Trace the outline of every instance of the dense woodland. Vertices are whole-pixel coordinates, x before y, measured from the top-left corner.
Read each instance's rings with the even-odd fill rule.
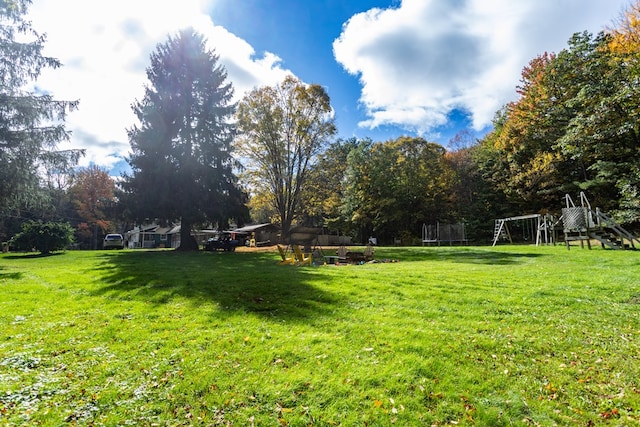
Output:
[[[493,130],[479,141],[462,131],[446,148],[422,138],[406,136],[387,141],[339,139],[330,112],[330,99],[321,85],[306,85],[292,77],[276,87],[259,88],[247,94],[237,106],[231,102],[233,88],[215,53],[206,49],[203,37],[189,29],[167,39],[151,56],[145,97],[132,105],[140,122],[128,129],[133,155],[129,160],[132,171],[123,177],[112,177],[100,167],[75,168],[82,151],[58,151],[57,144],[70,136],[64,127],[64,116],[79,105],[74,101],[60,101],[22,89],[46,67],[59,67],[58,61],[40,54],[46,39],[22,20],[30,0],[14,2],[0,1],[0,215],[0,239],[8,240],[26,220],[69,222],[74,228],[79,247],[96,248],[100,237],[110,231],[123,232],[134,223],[151,219],[164,222],[183,221],[190,229],[207,224],[221,227],[252,222],[311,225],[351,236],[359,242],[374,234],[384,244],[399,238],[410,244],[420,237],[422,223],[465,222],[469,238],[478,243],[491,240],[494,219],[531,213],[555,213],[561,210],[564,195],[585,192],[592,203],[629,228],[637,230],[640,220],[640,2],[634,3],[610,28],[598,34],[576,33],[559,53],[543,53],[524,65],[516,99],[494,114]]]

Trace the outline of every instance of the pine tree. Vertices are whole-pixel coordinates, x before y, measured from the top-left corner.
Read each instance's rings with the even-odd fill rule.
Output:
[[[55,100],[52,95],[28,88],[46,68],[57,68],[62,65],[57,59],[43,56],[42,52],[46,39],[45,35],[38,34],[24,18],[32,0],[0,0],[0,215],[17,209],[34,207],[43,201],[42,180],[44,169],[53,168],[57,170],[76,164],[79,157],[83,154],[82,150],[57,151],[57,143],[69,139],[69,132],[65,129],[64,122],[67,113],[77,107],[77,101],[63,101]]]
[[[240,190],[233,168],[237,165],[232,156],[232,141],[236,131],[230,120],[236,108],[232,101],[233,90],[230,83],[226,83],[226,71],[218,63],[219,58],[214,52],[207,50],[203,36],[188,28],[169,38],[166,43],[158,45],[151,57],[151,65],[147,68],[148,85],[142,100],[135,102],[132,107],[140,123],[128,131],[133,154],[128,160],[133,172],[123,180],[125,194],[124,201],[133,219],[140,221],[147,219],[157,219],[164,222],[181,221],[181,250],[198,250],[197,243],[189,236],[194,225],[210,222],[223,226],[231,219],[242,221],[247,215],[244,192]]]

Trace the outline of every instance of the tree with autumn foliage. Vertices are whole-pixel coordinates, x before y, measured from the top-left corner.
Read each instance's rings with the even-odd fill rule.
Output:
[[[623,56],[635,63],[637,66],[638,60],[638,52],[640,52],[640,1],[636,0],[636,2],[630,5],[621,15],[614,25],[609,28],[608,32],[611,36],[608,45],[609,50],[614,54]]]
[[[111,229],[111,223],[108,218],[115,203],[115,182],[109,175],[107,171],[95,165],[82,169],[77,173],[69,190],[70,199],[81,222],[77,225],[78,241],[90,241],[93,249],[98,249],[98,238]]]
[[[401,137],[395,140],[379,143],[363,141],[349,153],[345,194],[343,210],[355,228],[355,239],[365,242],[369,235],[377,236],[381,242],[392,242],[395,237],[412,238],[419,236],[424,222],[432,223],[451,218],[450,190],[454,179],[454,172],[446,160],[444,147],[421,138]]]
[[[308,179],[303,191],[303,197],[306,202],[303,208],[304,223],[322,225],[332,231],[345,232],[350,229],[350,225],[343,214],[343,202],[346,184],[347,160],[350,153],[360,145],[361,141],[356,138],[350,138],[346,140],[340,139],[330,144],[328,148],[318,156],[317,160],[311,167]]]
[[[237,119],[239,134],[236,140],[236,149],[243,158],[246,170],[244,175],[254,194],[270,203],[277,216],[283,231],[287,233],[293,222],[301,216],[305,202],[303,195],[311,167],[319,154],[336,132],[329,96],[321,85],[314,84],[308,85],[289,75],[279,85],[257,88],[246,94],[238,106]]]
[[[621,222],[633,222],[639,219],[639,211],[629,208],[637,200],[639,179],[640,131],[638,75],[632,64],[637,63],[638,53],[620,48],[633,43],[613,42],[627,33],[601,33],[595,36],[584,32],[574,34],[568,42],[568,47],[556,54],[545,54],[536,58],[523,70],[522,83],[518,88],[519,99],[507,105],[494,124],[494,131],[483,140],[484,154],[493,153],[495,161],[484,164],[494,168],[495,183],[519,209],[534,212],[557,208],[563,195],[586,191],[593,204],[614,213]]]
[[[503,217],[502,213],[506,211],[507,204],[503,193],[484,176],[479,165],[483,163],[485,154],[481,146],[469,131],[461,131],[449,142],[449,148],[444,157],[454,175],[449,192],[451,210],[447,218],[452,221],[465,223],[465,231],[468,239],[478,242],[485,240],[493,231],[495,217]]]
[[[640,78],[640,0],[630,5],[617,21],[615,26],[608,30],[609,37],[607,47],[623,78],[617,82],[617,90],[613,92],[611,97],[618,110],[624,111],[629,118],[625,126],[618,126],[619,131],[628,136],[629,140],[633,141],[632,145],[636,147],[640,146],[640,102],[640,86],[638,82]],[[624,222],[640,222],[640,165],[638,161],[632,161],[638,158],[637,147],[633,159],[628,167],[628,173],[622,176],[617,185],[621,194],[620,205],[617,212],[617,217]]]
[[[562,157],[555,147],[555,143],[563,134],[562,123],[568,123],[570,112],[556,106],[563,101],[562,88],[548,85],[547,78],[547,69],[557,56],[546,53],[535,58],[523,69],[521,83],[516,89],[520,97],[517,101],[509,103],[494,122],[494,130],[485,139],[484,143],[490,145],[499,159],[492,164],[497,170],[492,183],[507,195],[521,209],[536,211],[556,202],[560,197],[558,193],[564,191],[563,184],[567,180],[572,183],[577,177],[576,168],[564,166]]]

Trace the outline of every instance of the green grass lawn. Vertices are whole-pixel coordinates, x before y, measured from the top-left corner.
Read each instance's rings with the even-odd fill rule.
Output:
[[[47,257],[22,254],[3,254],[0,259],[0,425],[159,425],[309,426],[462,425],[640,425],[640,253],[562,247],[505,246],[479,247],[376,248],[376,258],[400,259],[399,263],[309,267],[279,266],[277,252],[184,254],[171,251],[68,252]]]

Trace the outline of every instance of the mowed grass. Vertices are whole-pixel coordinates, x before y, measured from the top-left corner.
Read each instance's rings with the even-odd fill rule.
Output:
[[[4,253],[0,258],[0,425],[172,425],[296,426],[477,425],[640,425],[640,252],[556,247],[505,246],[487,247],[376,248],[376,259],[399,259],[399,263],[309,267],[279,266],[277,252],[184,254],[171,251],[72,252],[46,257]]]

